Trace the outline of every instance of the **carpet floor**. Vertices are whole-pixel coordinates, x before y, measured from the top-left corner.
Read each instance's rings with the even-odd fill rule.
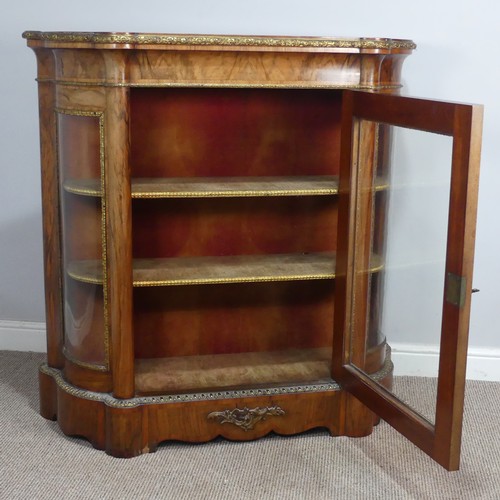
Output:
[[[318,430],[292,437],[270,436],[254,442],[241,443],[218,440],[205,444],[163,443],[154,453],[127,460],[115,459],[93,448],[85,440],[63,436],[56,422],[47,421],[38,415],[37,365],[45,359],[41,354],[0,351],[0,500],[31,499],[264,499],[480,499],[490,500],[500,499],[500,383],[472,381],[467,382],[461,466],[460,471],[451,473],[444,470],[385,423],[381,423],[370,436],[363,438],[332,438],[326,431]],[[433,383],[430,379],[405,377],[397,380],[397,388],[405,399],[423,402],[422,413],[427,413],[433,401],[428,395]]]

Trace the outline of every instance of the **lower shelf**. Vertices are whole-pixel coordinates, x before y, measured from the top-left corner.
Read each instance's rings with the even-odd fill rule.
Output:
[[[137,394],[157,394],[236,389],[242,387],[260,387],[267,385],[331,382],[330,368],[331,348],[299,349],[280,351],[209,355],[148,359],[137,359],[135,366],[136,372],[135,381]]]

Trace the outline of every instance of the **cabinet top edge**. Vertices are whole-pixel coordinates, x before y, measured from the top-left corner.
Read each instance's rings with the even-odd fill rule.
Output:
[[[410,40],[382,38],[353,38],[319,37],[263,36],[229,35],[173,34],[113,32],[57,32],[25,31],[21,36],[28,40],[28,45],[56,47],[60,44],[65,46],[68,44],[73,45],[77,48],[82,45],[106,45],[110,48],[125,49],[139,49],[144,46],[205,47],[214,47],[275,48],[280,50],[293,49],[342,49],[360,51],[364,50],[401,51],[410,51],[416,48],[416,44]]]

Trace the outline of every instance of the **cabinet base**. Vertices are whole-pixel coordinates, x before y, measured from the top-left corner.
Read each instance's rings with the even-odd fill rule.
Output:
[[[69,384],[63,377],[62,372],[43,364],[39,371],[40,391],[40,414],[47,419],[57,420],[62,431],[67,435],[85,438],[96,448],[116,457],[131,457],[156,450],[158,444],[163,441],[173,440],[189,442],[206,442],[220,436],[230,440],[241,441],[254,440],[272,432],[281,435],[293,435],[315,428],[326,428],[332,436],[344,435],[357,436],[370,434],[377,419],[370,413],[364,423],[353,429],[351,425],[345,425],[345,408],[349,407],[347,395],[334,380],[310,385],[192,394],[138,397],[126,400],[118,399],[107,393],[92,392]],[[388,358],[385,365],[375,376],[386,386],[390,386],[392,379],[392,364]],[[356,420],[356,416],[349,415],[349,420]]]

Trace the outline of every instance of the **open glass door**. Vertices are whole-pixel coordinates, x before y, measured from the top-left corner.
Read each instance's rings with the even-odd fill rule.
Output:
[[[482,107],[363,92],[345,91],[343,105],[335,311],[334,348],[332,367],[333,376],[345,389],[448,470],[457,470],[459,464],[472,275],[482,117]],[[433,396],[400,392],[397,381],[392,384],[390,375],[383,378],[375,366],[381,359],[388,373],[393,368],[389,358],[391,344],[428,346],[435,342],[437,356],[435,392]],[[401,141],[417,149],[410,153],[397,142]],[[409,141],[405,139],[407,133],[417,135]],[[420,405],[426,396],[432,404]]]

